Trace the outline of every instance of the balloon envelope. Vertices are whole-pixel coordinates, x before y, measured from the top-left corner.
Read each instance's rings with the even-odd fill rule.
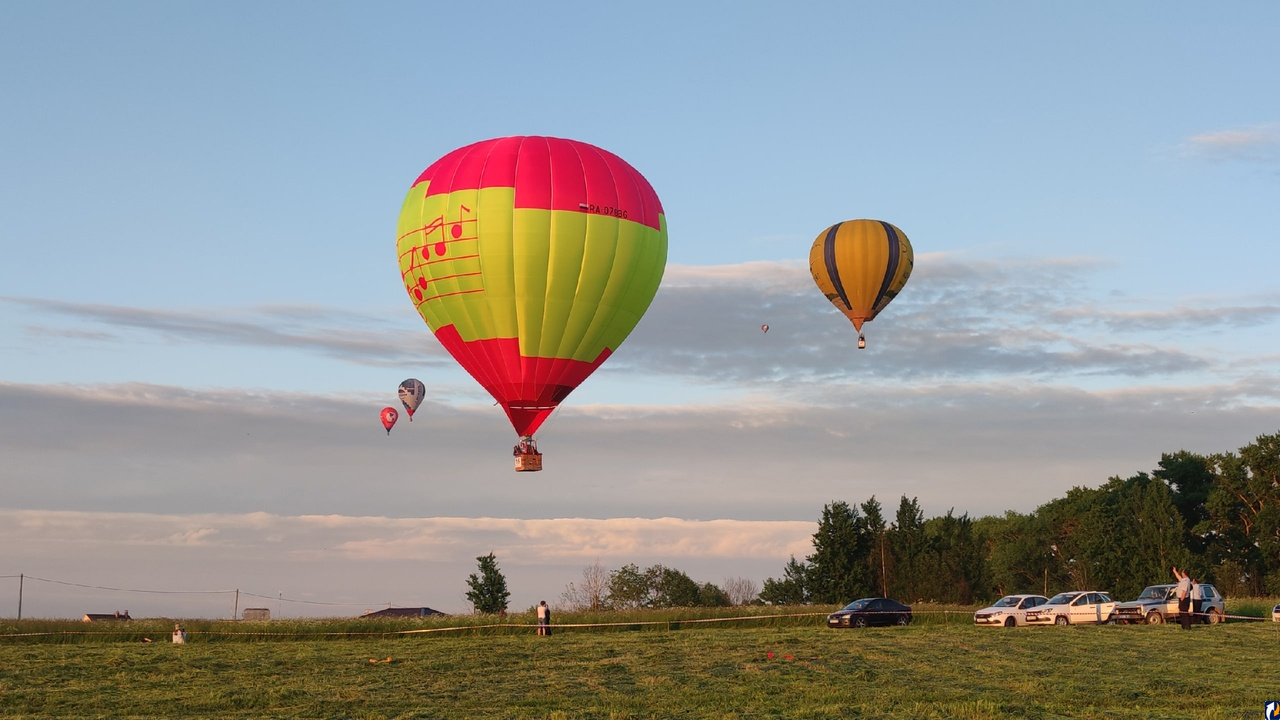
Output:
[[[483,141],[452,151],[428,167],[409,188],[398,222],[397,247],[403,284],[417,310],[445,348],[503,407],[518,435],[531,436],[566,396],[618,349],[648,307],[662,279],[667,251],[667,222],[656,193],[642,175],[618,156],[586,143],[550,137],[508,137]]]
[[[906,235],[894,225],[881,221],[860,219],[837,223],[820,233],[811,247],[810,268],[815,283],[832,304],[851,320],[857,330],[861,331],[863,323],[872,320],[901,290],[910,276],[914,261],[913,249]]]
[[[398,391],[399,398],[411,421],[415,412],[424,398],[425,390],[424,384],[420,381],[414,378],[404,380],[399,386]]]
[[[392,428],[396,423],[398,419],[398,412],[392,407],[384,407],[380,414],[380,419],[383,426],[386,430],[388,434]]]

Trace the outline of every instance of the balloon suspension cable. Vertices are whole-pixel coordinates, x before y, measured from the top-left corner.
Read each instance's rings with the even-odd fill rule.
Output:
[[[539,429],[540,433],[545,436],[554,423],[560,413],[562,406],[557,405],[551,414],[547,418]]]

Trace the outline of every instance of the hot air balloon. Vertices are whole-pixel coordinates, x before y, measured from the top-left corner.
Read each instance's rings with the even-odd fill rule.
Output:
[[[388,435],[398,419],[398,412],[392,407],[384,407],[381,411],[380,416],[380,420]]]
[[[762,324],[761,327],[762,332],[767,333],[769,329],[769,325],[767,324]]]
[[[424,398],[425,391],[425,387],[423,383],[415,378],[405,379],[399,386],[398,391],[399,398],[409,417],[410,422],[412,422],[414,413]]]
[[[824,230],[813,243],[810,254],[810,267],[815,283],[831,303],[851,320],[859,335],[858,348],[865,348],[865,337],[862,333],[863,323],[870,321],[891,302],[903,288],[913,270],[914,256],[910,242],[902,231],[890,223],[873,220],[860,219],[838,223]]]
[[[429,166],[412,185],[404,201],[398,224],[397,249],[404,286],[418,311],[443,346],[502,406],[518,436],[530,447],[534,433],[561,402],[618,348],[650,305],[662,278],[667,252],[667,226],[661,203],[648,181],[630,165],[612,153],[583,142],[551,137],[505,137],[478,142],[452,151]]]

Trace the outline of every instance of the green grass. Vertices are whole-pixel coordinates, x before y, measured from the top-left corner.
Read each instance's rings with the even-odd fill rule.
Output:
[[[656,718],[832,718],[892,716],[938,718],[1150,718],[1258,718],[1266,701],[1280,699],[1280,680],[1274,670],[1280,623],[1238,622],[1183,631],[1174,626],[975,628],[959,608],[952,614],[922,614],[911,627],[837,631],[824,628],[821,617],[775,618],[726,624],[691,624],[692,612],[602,615],[625,624],[599,629],[558,628],[552,638],[537,637],[529,627],[403,634],[398,631],[495,622],[493,618],[446,618],[431,622],[303,621],[283,623],[184,622],[191,634],[186,646],[168,643],[172,621],[133,621],[128,629],[92,627],[88,636],[81,624],[23,620],[19,630],[65,633],[57,636],[0,637],[0,717],[139,717],[548,718],[554,720]],[[12,632],[13,621],[0,623],[0,633]],[[150,628],[155,643],[140,642]]]

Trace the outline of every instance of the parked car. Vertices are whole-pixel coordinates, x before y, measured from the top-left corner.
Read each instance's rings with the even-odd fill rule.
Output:
[[[878,597],[880,598],[865,598],[853,601],[840,610],[829,615],[827,619],[828,627],[839,628],[893,625],[908,625],[912,619],[912,608],[890,598]]]
[[[991,606],[977,611],[974,615],[974,624],[982,626],[994,626],[1013,627],[1026,624],[1026,612],[1029,608],[1045,604],[1049,600],[1045,596],[1029,594],[1015,594],[1003,597]]]
[[[1162,624],[1166,622],[1176,622],[1181,619],[1175,590],[1177,585],[1169,584],[1147,586],[1136,600],[1118,604],[1115,611],[1116,623],[1127,624]],[[1209,584],[1199,584],[1202,598],[1199,615],[1194,620],[1214,624],[1222,622],[1225,616],[1225,608],[1224,599],[1214,586]]]
[[[1108,622],[1117,603],[1106,592],[1090,591],[1074,591],[1056,594],[1044,604],[1030,609],[1026,612],[1026,621],[1028,625],[1038,625],[1099,624]]]
[[[1280,622],[1280,604],[1277,604],[1273,609],[1272,618],[1273,622]]]

